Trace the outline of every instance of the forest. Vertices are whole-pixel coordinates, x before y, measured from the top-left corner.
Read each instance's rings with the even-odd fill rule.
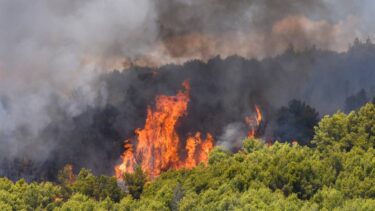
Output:
[[[0,211],[69,211],[82,210],[149,211],[294,210],[375,211],[375,29],[374,24],[375,0],[106,0],[69,0],[61,1],[39,0],[0,0]]]
[[[180,65],[176,64],[165,65],[157,68],[133,66],[129,69],[111,71],[101,74],[94,87],[104,87],[97,92],[98,97],[90,104],[82,104],[82,99],[87,95],[84,90],[77,88],[68,98],[73,104],[66,103],[66,99],[57,95],[48,96],[48,103],[44,106],[43,116],[48,120],[44,126],[33,132],[33,126],[38,124],[21,124],[11,130],[0,129],[0,139],[3,145],[0,149],[0,174],[14,181],[23,178],[28,182],[41,180],[56,181],[58,170],[68,163],[73,165],[76,172],[81,168],[88,168],[96,175],[113,175],[113,167],[118,164],[123,148],[123,140],[134,137],[134,131],[144,125],[148,106],[154,107],[156,97],[160,95],[174,96],[180,89],[183,81],[189,80],[191,88],[187,114],[181,118],[177,131],[181,139],[185,141],[188,134],[200,131],[204,134],[211,133],[215,139],[215,145],[223,145],[235,152],[242,147],[242,140],[246,132],[246,126],[243,121],[245,117],[253,113],[255,104],[259,106],[264,117],[257,136],[269,141],[290,142],[295,140],[302,145],[309,145],[314,133],[313,128],[324,115],[332,114],[338,110],[348,113],[373,100],[375,93],[374,79],[375,75],[375,45],[370,39],[363,41],[357,39],[351,44],[351,48],[346,52],[340,53],[312,47],[302,51],[297,51],[292,47],[280,55],[260,60],[234,56],[223,58],[219,56],[210,59],[206,62],[199,60],[192,60]],[[0,96],[0,106],[6,114],[14,112],[11,98],[7,96]],[[71,107],[80,111],[72,114]]]
[[[210,154],[207,166],[202,164],[191,170],[172,170],[162,173],[157,179],[151,180],[137,167],[133,174],[124,173],[122,181],[117,181],[115,177],[94,175],[89,169],[81,169],[79,173],[75,174],[71,165],[67,165],[59,171],[56,182],[41,181],[28,183],[23,179],[14,182],[6,178],[0,178],[0,210],[375,210],[375,104],[369,103],[359,109],[346,114],[340,111],[330,116],[324,116],[314,128],[314,134],[309,146],[301,146],[298,142],[265,144],[264,141],[255,138],[244,140],[240,151],[233,153],[217,146]]]

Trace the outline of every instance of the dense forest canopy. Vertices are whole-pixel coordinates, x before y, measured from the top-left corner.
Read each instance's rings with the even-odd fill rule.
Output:
[[[50,119],[49,123],[35,135],[27,125],[22,125],[11,132],[0,130],[1,147],[0,152],[0,175],[15,179],[24,178],[28,181],[45,179],[56,180],[57,171],[70,162],[77,170],[84,167],[90,169],[97,174],[113,175],[113,167],[119,162],[123,141],[134,136],[134,130],[144,125],[147,107],[152,106],[157,95],[174,95],[180,88],[183,81],[188,80],[191,85],[191,95],[186,116],[182,119],[178,129],[182,136],[194,131],[213,134],[217,144],[235,151],[241,148],[245,135],[243,119],[254,111],[254,105],[258,105],[265,116],[259,132],[261,137],[267,141],[289,142],[296,140],[303,145],[309,145],[313,134],[313,127],[322,116],[332,113],[339,109],[346,112],[353,110],[372,100],[375,92],[374,80],[375,56],[375,45],[369,40],[363,42],[356,39],[347,52],[341,53],[317,49],[313,47],[298,52],[292,47],[278,56],[261,60],[249,59],[238,56],[233,56],[226,58],[215,57],[206,62],[193,60],[181,65],[170,64],[158,68],[140,67],[134,66],[125,70],[105,73],[95,82],[106,89],[98,93],[98,97],[93,104],[80,107],[83,112],[72,116],[59,96],[52,96],[51,101],[46,107],[45,117]],[[6,111],[12,109],[6,96],[5,96],[0,98],[0,107]],[[79,102],[85,90],[77,89],[71,97],[72,102]],[[25,144],[16,144],[19,138]]]
[[[90,170],[82,169],[76,176],[69,165],[59,171],[58,183],[45,182],[37,183],[27,183],[23,179],[13,182],[5,178],[0,178],[0,210],[7,210],[160,210],[320,210],[375,210],[375,107],[374,103],[368,103],[359,109],[348,114],[338,112],[331,116],[324,116],[315,128],[312,141],[314,147],[302,146],[297,143],[282,143],[276,142],[271,145],[264,144],[263,140],[255,139],[244,140],[242,149],[235,154],[218,147],[211,152],[208,165],[200,165],[192,170],[168,171],[152,182],[147,178],[139,167],[134,174],[124,174],[124,181],[127,186],[118,186],[115,178],[106,176],[95,176]]]

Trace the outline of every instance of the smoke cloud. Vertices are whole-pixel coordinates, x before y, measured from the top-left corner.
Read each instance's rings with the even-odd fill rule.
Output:
[[[50,149],[54,144],[54,140],[44,140],[36,139],[39,133],[48,123],[56,118],[53,106],[61,108],[71,117],[78,115],[90,105],[99,105],[105,99],[105,84],[96,83],[97,75],[105,70],[109,70],[117,65],[120,58],[135,55],[145,50],[150,42],[154,42],[156,38],[156,29],[154,24],[155,12],[152,5],[148,0],[132,1],[126,1],[116,0],[108,2],[98,0],[88,1],[55,1],[39,0],[32,2],[25,0],[7,1],[0,2],[0,26],[1,30],[0,41],[0,94],[1,98],[0,111],[1,136],[0,141],[0,155],[10,157],[23,154],[34,159],[45,159],[49,154]]]
[[[262,0],[238,0],[234,1],[214,0],[199,1],[189,0],[158,0],[156,6],[160,42],[153,47],[153,52],[149,54],[137,64],[144,65],[146,59],[150,65],[169,63],[183,62],[192,59],[201,59],[206,60],[220,54],[223,58],[235,54],[250,58],[262,58],[280,54],[292,44],[298,51],[315,45],[318,49],[332,50],[341,52],[348,49],[348,43],[358,37],[363,39],[374,35],[374,31],[363,28],[362,24],[371,16],[363,11],[366,6],[375,9],[374,4],[369,2],[339,1],[335,0],[301,1],[288,0],[284,1]]]

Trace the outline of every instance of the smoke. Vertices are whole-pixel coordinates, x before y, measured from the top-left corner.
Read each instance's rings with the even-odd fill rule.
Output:
[[[248,128],[246,127],[244,123],[238,122],[234,123],[230,123],[223,129],[223,133],[218,137],[218,140],[217,145],[229,150],[237,150],[241,148],[243,140],[247,137],[247,132]]]
[[[117,66],[124,56],[132,56],[147,50],[148,44],[156,39],[156,29],[153,23],[155,16],[153,6],[148,0],[132,1],[115,0],[108,2],[98,0],[86,1],[77,1],[73,0],[53,2],[46,0],[39,0],[31,2],[26,0],[7,0],[0,3],[0,27],[2,32],[0,36],[0,95],[3,100],[0,107],[0,117],[1,129],[0,133],[1,155],[11,157],[23,154],[34,159],[45,159],[54,144],[54,140],[41,140],[36,137],[46,125],[57,118],[53,112],[47,112],[55,107],[61,108],[69,116],[73,117],[79,114],[89,106],[99,105],[105,98],[105,85],[96,81],[98,74]],[[2,146],[7,143],[7,147]]]
[[[157,0],[156,6],[160,41],[153,48],[153,52],[148,54],[138,65],[148,64],[153,65],[169,63],[180,63],[193,59],[202,59],[206,61],[217,55],[225,57],[235,54],[249,58],[262,58],[280,54],[292,45],[298,50],[302,50],[314,46],[320,49],[337,51],[341,52],[348,49],[348,44],[356,37],[363,38],[375,34],[361,24],[366,22],[369,27],[368,14],[362,10],[370,5],[370,8],[375,9],[373,3],[366,2],[340,1],[335,0],[301,1],[290,0],[286,1],[262,0],[237,0],[233,1],[217,0],[196,1],[192,0]]]

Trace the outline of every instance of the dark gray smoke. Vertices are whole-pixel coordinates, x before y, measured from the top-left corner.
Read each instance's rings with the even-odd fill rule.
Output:
[[[374,9],[374,4],[369,1],[331,1],[323,0],[311,1],[305,0],[301,1],[289,0],[284,1],[264,0],[237,0],[233,1],[217,0],[196,1],[192,0],[158,0],[156,5],[159,34],[162,44],[159,48],[163,50],[166,58],[157,58],[168,61],[168,57],[189,59],[194,58],[207,59],[219,54],[225,57],[233,54],[237,54],[246,57],[257,57],[272,56],[282,53],[291,43],[298,51],[314,45],[321,49],[329,49],[339,51],[347,50],[348,45],[356,36],[365,38],[364,36],[373,35],[373,30],[364,29],[361,25],[371,15],[363,9],[369,7]]]
[[[195,32],[202,33],[209,33],[213,34],[234,31],[248,32],[253,31],[269,31],[275,23],[288,16],[299,15],[304,15],[310,17],[319,13],[325,13],[329,10],[322,0],[314,1],[300,1],[288,0],[284,1],[262,0],[237,0],[233,1],[219,0],[196,1],[192,0],[157,0],[157,6],[159,25],[161,33],[164,37],[172,36]]]

